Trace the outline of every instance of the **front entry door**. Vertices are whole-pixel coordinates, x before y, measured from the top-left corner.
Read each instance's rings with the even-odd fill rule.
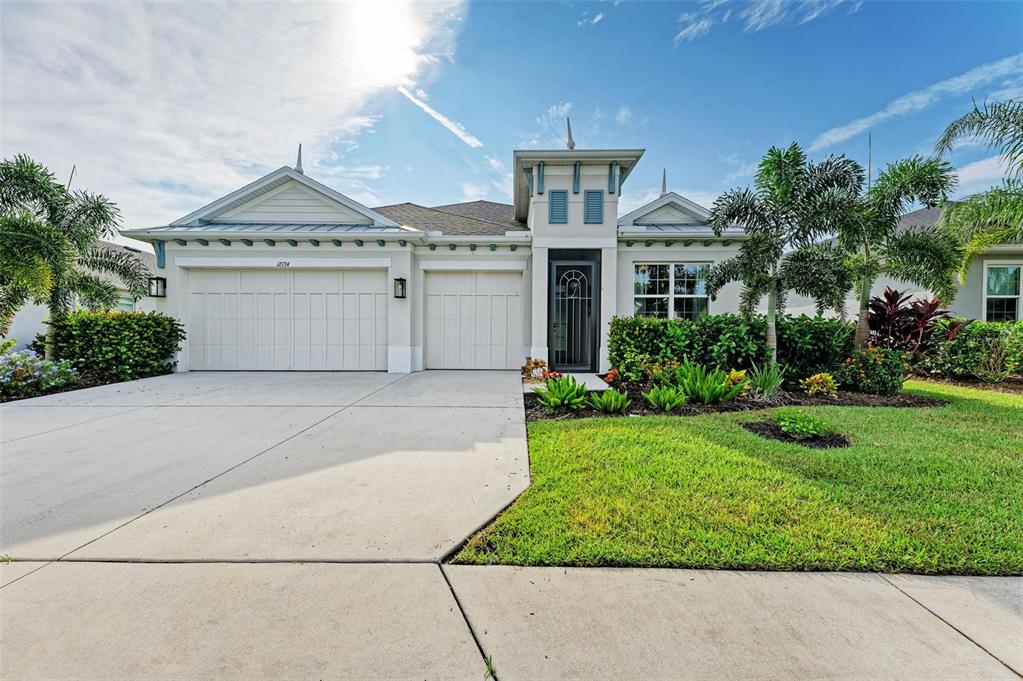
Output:
[[[596,371],[598,346],[599,300],[599,265],[591,261],[552,261],[550,265],[549,332],[549,361],[552,371]]]

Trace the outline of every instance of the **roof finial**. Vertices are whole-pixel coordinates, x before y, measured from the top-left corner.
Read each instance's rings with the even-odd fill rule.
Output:
[[[567,141],[566,145],[567,149],[571,150],[575,148],[575,143],[572,134],[570,119],[566,116],[567,132]]]
[[[660,196],[664,196],[668,193],[667,189],[666,178],[666,168],[662,168],[662,183]]]
[[[297,161],[294,170],[301,174],[304,174],[302,163],[302,147],[301,142],[298,147]]]

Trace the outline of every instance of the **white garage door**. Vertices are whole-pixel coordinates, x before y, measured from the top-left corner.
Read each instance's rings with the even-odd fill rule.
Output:
[[[522,293],[522,272],[449,272],[431,271],[426,273],[425,368],[448,369],[519,369],[523,361]]]
[[[189,276],[188,325],[189,368],[196,370],[387,370],[387,278],[384,270],[193,270]]]

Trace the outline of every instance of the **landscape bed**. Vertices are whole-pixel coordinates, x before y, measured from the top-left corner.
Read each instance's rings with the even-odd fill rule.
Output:
[[[801,409],[824,418],[853,443],[846,448],[818,449],[763,439],[741,427],[746,422],[763,421],[765,412],[704,413],[687,418],[667,417],[580,419],[533,422],[528,425],[532,486],[489,526],[473,536],[454,558],[455,563],[587,566],[648,566],[774,570],[831,570],[1000,575],[1023,575],[1023,395],[912,381],[907,394],[948,404],[911,408],[806,405]]]

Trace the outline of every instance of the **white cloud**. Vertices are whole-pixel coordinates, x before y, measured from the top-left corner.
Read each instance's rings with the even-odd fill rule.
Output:
[[[960,198],[984,191],[1001,184],[1007,173],[1007,166],[1003,157],[994,156],[970,163],[956,170],[959,180],[956,196]]]
[[[810,150],[816,152],[849,139],[868,130],[885,121],[918,112],[935,104],[945,97],[974,93],[977,89],[991,86],[1006,87],[1004,80],[1011,79],[1010,83],[1017,83],[1023,72],[1023,52],[1016,55],[976,67],[962,74],[933,84],[923,89],[903,95],[891,101],[881,110],[848,123],[828,130],[818,136],[810,145]]]
[[[582,18],[577,21],[577,26],[581,28],[590,27],[595,25],[603,20],[605,16],[603,12],[599,12],[592,16],[593,17],[588,16],[588,13],[584,13]]]
[[[615,119],[619,124],[624,125],[630,122],[633,117],[633,113],[631,109],[625,105],[621,105],[616,112]]]
[[[461,201],[466,202],[486,199],[488,195],[489,189],[488,185],[485,183],[463,182],[461,185],[462,197]]]
[[[451,119],[438,111],[421,99],[417,97],[404,86],[398,86],[397,91],[403,95],[422,110],[470,147],[475,148],[479,148],[483,146],[482,142],[477,138],[466,130],[460,123]]]
[[[3,82],[3,154],[28,153],[65,178],[76,163],[76,185],[106,194],[121,206],[127,228],[167,223],[281,165],[293,163],[298,142],[304,142],[305,172],[360,200],[371,200],[376,194],[362,182],[378,178],[386,169],[345,156],[357,152],[359,136],[370,133],[377,119],[368,108],[372,98],[428,79],[454,52],[454,38],[464,8],[459,4],[412,3],[397,5],[369,2],[346,4],[107,3],[5,4],[0,47]]]
[[[674,39],[676,45],[685,42],[690,42],[708,34],[714,26],[726,24],[735,19],[742,21],[744,32],[757,32],[784,24],[793,23],[802,25],[827,15],[847,0],[752,0],[742,4],[742,8],[736,12],[735,4],[729,0],[704,0],[696,11],[683,13],[678,20],[679,28]],[[858,11],[862,3],[857,2],[852,6],[850,13]]]
[[[572,111],[572,102],[562,102],[549,106],[535,121],[535,126],[533,130],[525,133],[518,132],[521,147],[532,148],[538,147],[543,148],[560,148],[564,146],[566,141],[566,119]],[[578,143],[577,130],[573,130],[574,136]]]

